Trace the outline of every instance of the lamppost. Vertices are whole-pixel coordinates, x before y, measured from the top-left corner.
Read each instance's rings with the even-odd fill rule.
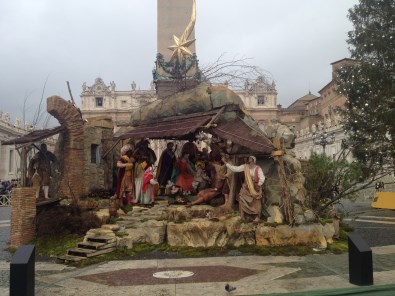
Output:
[[[313,142],[315,145],[319,145],[323,147],[323,152],[325,156],[326,153],[325,148],[326,146],[334,143],[335,141],[335,135],[333,132],[330,134],[328,134],[326,130],[324,130],[319,134],[313,133],[312,136]]]

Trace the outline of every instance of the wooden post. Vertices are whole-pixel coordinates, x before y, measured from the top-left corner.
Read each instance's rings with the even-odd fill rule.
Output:
[[[236,177],[235,173],[231,173],[231,175],[229,179],[229,191],[228,206],[231,208],[233,208],[234,202],[235,204],[236,190]],[[237,157],[233,156],[233,163],[235,163],[236,158]]]
[[[24,146],[22,147],[21,156],[21,161],[20,165],[21,169],[21,185],[22,187],[26,187],[27,185],[27,177],[26,179],[27,173],[27,159],[28,147]]]
[[[282,193],[282,203],[281,207],[283,207],[284,215],[286,222],[290,224],[294,224],[293,208],[292,208],[290,192],[287,182],[284,166],[283,156],[284,152],[282,149],[279,138],[275,137],[277,138],[273,138],[273,145],[278,149],[271,154],[273,158],[277,167]]]

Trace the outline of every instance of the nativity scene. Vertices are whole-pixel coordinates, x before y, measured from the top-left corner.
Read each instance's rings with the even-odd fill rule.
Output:
[[[253,245],[260,247],[288,245],[309,245],[325,248],[338,233],[338,219],[324,225],[316,223],[317,217],[306,207],[304,181],[300,162],[293,156],[294,134],[287,126],[275,123],[262,129],[249,113],[240,97],[225,84],[219,85],[204,82],[195,53],[194,25],[196,20],[196,3],[192,0],[192,9],[182,1],[170,1],[176,10],[185,10],[180,19],[169,24],[158,23],[158,51],[155,69],[153,73],[158,99],[146,103],[130,114],[130,120],[115,131],[111,118],[102,117],[85,119],[75,103],[56,96],[47,98],[47,111],[59,121],[60,127],[8,142],[24,149],[54,133],[60,133],[55,151],[58,172],[52,180],[50,189],[47,183],[37,183],[33,189],[28,178],[19,192],[15,190],[15,204],[28,204],[29,214],[13,207],[13,216],[23,217],[24,235],[11,234],[12,245],[17,246],[34,238],[36,229],[33,222],[41,207],[65,205],[75,208],[87,210],[105,225],[87,231],[83,241],[103,239],[103,249],[97,251],[97,255],[119,248],[133,248],[133,243],[166,244],[171,246],[210,247]],[[84,253],[83,246],[69,251],[64,260],[79,260],[83,257],[93,256],[91,250]],[[36,190],[40,185],[55,198],[40,204],[36,199]],[[93,191],[112,192],[104,196],[104,201],[85,202]],[[180,36],[173,35],[174,45],[167,44],[169,31],[180,32],[185,20],[188,24]],[[154,141],[162,143],[163,150],[156,152],[150,146]],[[116,236],[116,231],[121,231],[124,235]],[[170,13],[165,9],[158,14]],[[169,18],[157,17],[161,21]]]

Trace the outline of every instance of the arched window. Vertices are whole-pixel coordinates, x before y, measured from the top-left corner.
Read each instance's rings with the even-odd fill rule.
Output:
[[[258,100],[257,101],[258,105],[264,105],[265,101],[265,97],[263,96],[258,96]]]

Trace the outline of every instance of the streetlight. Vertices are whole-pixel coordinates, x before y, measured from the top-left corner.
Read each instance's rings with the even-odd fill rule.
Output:
[[[335,135],[333,132],[330,134],[329,135],[325,129],[321,134],[317,135],[319,134],[313,133],[312,135],[313,143],[316,145],[320,145],[323,147],[323,151],[324,155],[326,154],[325,151],[325,147],[330,144],[333,144],[335,141]]]

